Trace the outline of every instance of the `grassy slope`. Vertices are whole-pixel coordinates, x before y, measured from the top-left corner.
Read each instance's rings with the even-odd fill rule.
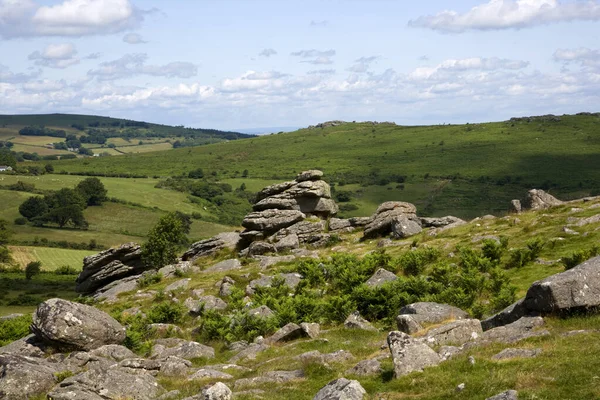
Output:
[[[484,124],[408,127],[359,123],[321,129],[305,129],[294,132],[191,148],[121,157],[117,159],[67,160],[53,163],[57,171],[79,172],[84,171],[126,172],[145,174],[176,175],[200,166],[207,172],[216,172],[220,179],[240,178],[242,170],[249,169],[249,179],[288,179],[298,172],[311,168],[321,168],[329,179],[338,183],[344,175],[364,177],[373,174],[384,176],[395,174],[407,176],[407,183],[403,191],[392,186],[374,200],[356,201],[363,211],[374,209],[379,200],[404,199],[415,201],[424,214],[437,215],[452,213],[471,218],[486,212],[499,213],[507,208],[508,201],[523,194],[526,189],[547,183],[559,197],[577,198],[596,190],[600,177],[600,159],[596,156],[600,149],[600,118],[594,115],[562,116],[560,122],[501,122]],[[500,186],[495,183],[505,176],[511,177],[511,184]]]
[[[97,253],[97,251],[80,250],[27,246],[9,246],[13,257],[18,264],[22,267],[26,266],[30,261],[42,261],[42,271],[53,271],[59,267],[67,265],[73,268],[80,270],[83,264],[82,261],[84,257]]]

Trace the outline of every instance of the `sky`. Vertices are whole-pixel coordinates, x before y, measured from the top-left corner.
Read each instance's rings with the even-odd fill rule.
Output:
[[[387,0],[0,0],[0,114],[57,113],[92,114],[184,126],[223,129],[245,129],[263,127],[301,127],[329,120],[388,121],[410,125],[498,121],[520,116],[600,111],[600,1],[590,0],[423,0],[415,1]]]

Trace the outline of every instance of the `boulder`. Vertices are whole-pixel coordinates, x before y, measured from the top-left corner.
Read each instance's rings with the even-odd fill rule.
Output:
[[[49,398],[56,400],[72,400],[76,399],[87,400],[115,399],[152,400],[157,398],[164,390],[158,383],[152,374],[123,367],[117,367],[105,369],[92,369],[64,380],[48,394]]]
[[[231,363],[236,363],[243,360],[252,360],[256,359],[257,355],[270,347],[265,344],[259,343],[253,343],[244,349],[234,356],[228,361]]]
[[[337,213],[338,209],[336,204],[331,198],[331,193],[330,186],[325,182],[321,180],[306,181],[297,182],[282,191],[260,199],[253,207],[253,211],[260,211],[272,209],[287,210],[296,210],[311,215],[317,215],[324,218]]]
[[[211,238],[194,243],[182,256],[182,261],[193,261],[200,257],[213,255],[224,249],[228,249],[232,250],[236,249],[240,240],[240,234],[236,232],[225,232],[217,235]]]
[[[255,308],[248,311],[248,315],[255,318],[262,319],[266,319],[271,318],[275,316],[275,314],[268,306],[264,305]]]
[[[228,259],[220,262],[212,266],[205,269],[204,272],[224,272],[233,270],[237,270],[242,268],[242,264],[239,260],[234,258],[235,259]]]
[[[528,195],[523,204],[523,208],[527,209],[536,210],[540,210],[549,208],[560,205],[564,203],[551,195],[542,190],[538,189],[533,189],[528,191]]]
[[[199,315],[201,312],[201,310],[223,310],[227,308],[227,303],[221,299],[215,296],[209,295],[201,296],[196,300],[188,298],[184,303],[192,315]]]
[[[242,226],[250,230],[254,230],[274,233],[281,229],[286,228],[304,219],[307,216],[298,210],[285,210],[269,209],[267,210],[253,212],[245,216],[244,220],[242,222]]]
[[[282,327],[270,337],[267,340],[268,343],[274,343],[286,341],[290,341],[304,336],[305,334],[304,330],[298,325],[294,323],[289,323]]]
[[[280,262],[290,262],[295,260],[297,258],[293,255],[288,255],[284,256],[255,256],[252,258],[258,259],[260,263],[259,264],[260,268],[263,270],[267,268]]]
[[[121,345],[112,344],[110,345],[105,345],[95,349],[88,353],[92,356],[101,357],[118,362],[128,358],[134,358],[137,356],[131,350]]]
[[[388,234],[392,231],[392,226],[396,217],[406,216],[408,219],[418,220],[416,216],[416,207],[411,203],[390,201],[381,204],[371,218],[371,220],[365,227],[363,238],[364,239],[374,238],[380,236],[384,236]]]
[[[525,308],[524,297],[496,314],[486,319],[481,321],[482,329],[486,331],[493,328],[506,325],[516,321],[523,317],[528,315],[529,311]]]
[[[457,217],[451,216],[446,216],[444,217],[421,217],[420,220],[422,226],[424,227],[439,228],[458,223],[464,223],[467,222]]]
[[[422,227],[419,219],[415,216],[401,215],[393,218],[391,225],[391,230],[393,237],[398,238],[404,238],[416,235],[422,231]]]
[[[300,324],[300,326],[306,335],[312,339],[316,338],[319,336],[320,332],[320,325],[317,323],[308,323],[304,322]]]
[[[541,354],[542,350],[538,348],[534,349],[524,349],[512,348],[508,348],[503,350],[499,353],[491,357],[494,360],[504,360],[518,358],[532,358],[536,357]]]
[[[281,384],[300,380],[304,380],[306,376],[302,370],[295,370],[291,371],[269,371],[264,373],[259,376],[252,378],[248,378],[238,379],[235,383],[234,387],[236,389],[263,384]]]
[[[424,343],[415,340],[410,336],[402,332],[397,331],[393,331],[388,334],[387,341],[393,359],[394,371],[394,376],[398,378],[415,371],[422,371],[424,368],[437,365],[441,362],[441,358],[437,353]]]
[[[379,375],[382,371],[380,362],[376,359],[365,360],[361,361],[352,368],[345,373],[361,376],[366,376]]]
[[[160,370],[161,374],[165,376],[176,377],[181,377],[189,375],[190,370],[193,365],[191,361],[174,356],[169,356],[165,360],[160,361]]]
[[[304,362],[308,362],[310,361],[319,363],[323,365],[327,366],[331,363],[342,363],[354,359],[354,356],[349,352],[345,350],[340,350],[330,353],[323,354],[317,350],[313,350],[302,354],[294,358]]]
[[[357,380],[349,380],[345,378],[340,378],[330,382],[320,390],[313,398],[313,400],[362,400],[367,394],[365,390]]]
[[[510,204],[509,211],[509,212],[519,214],[522,212],[522,206],[521,201],[517,199],[513,199]]]
[[[329,231],[332,232],[339,232],[343,231],[350,232],[355,229],[352,225],[350,220],[348,219],[331,218],[329,221]]]
[[[0,354],[0,398],[6,400],[23,400],[46,393],[49,390],[56,384],[55,373],[59,372],[59,364],[48,363],[45,359],[28,357],[14,354]]]
[[[324,233],[326,229],[326,221],[321,221],[316,222],[310,221],[302,221],[294,224],[287,228],[282,229],[274,234],[269,240],[274,241],[278,241],[288,236],[295,235],[297,236],[299,243],[308,243],[314,237]]]
[[[126,332],[124,327],[109,315],[93,307],[56,298],[40,303],[33,315],[31,330],[37,337],[56,346],[77,350],[92,350],[107,344],[120,344],[125,340]]]
[[[431,302],[419,302],[411,304],[405,306],[400,309],[399,314],[411,314],[415,320],[420,324],[437,324],[448,320],[468,318],[468,314],[464,311],[456,307],[450,305]]]
[[[377,331],[377,329],[370,324],[367,320],[360,316],[359,311],[355,311],[350,314],[347,318],[344,323],[344,327],[348,329],[358,329],[372,331]]]
[[[169,285],[164,289],[165,291],[166,292],[179,291],[187,288],[188,287],[191,280],[191,278],[185,278],[180,280],[179,280]]]
[[[535,330],[544,325],[544,320],[540,317],[523,317],[512,323],[485,331],[482,336],[483,341],[487,342],[515,343],[521,340],[533,337],[549,335],[548,330]]]
[[[213,348],[193,341],[187,341],[183,339],[157,339],[154,341],[155,345],[153,351],[153,358],[160,359],[166,359],[171,356],[174,356],[182,359],[189,360],[197,358],[214,358],[215,352]]]
[[[527,310],[533,312],[538,312],[543,314],[554,313],[560,314],[578,310],[583,310],[600,306],[600,256],[588,260],[572,269],[533,283],[527,293],[524,301],[524,305]]]
[[[518,400],[518,392],[514,390],[510,390],[503,392],[494,396],[488,398],[485,400]]]
[[[247,255],[251,257],[258,256],[270,253],[276,253],[276,248],[273,244],[263,241],[253,241],[247,249]],[[239,254],[242,255],[242,253]]]
[[[179,326],[172,324],[160,323],[147,324],[148,329],[151,330],[154,336],[163,338],[175,335],[181,336],[184,332]]]
[[[207,386],[202,389],[202,400],[232,400],[232,392],[223,382],[217,382],[208,386]]]
[[[224,372],[212,369],[206,368],[202,368],[194,372],[189,378],[188,376],[188,381],[209,379],[217,379],[224,380],[233,379],[233,376]]]
[[[409,334],[413,334],[423,329],[423,328],[415,319],[413,315],[409,314],[402,314],[397,316],[396,320],[397,326],[399,331]]]
[[[424,339],[427,344],[431,346],[448,345],[461,345],[467,342],[476,340],[484,334],[479,320],[475,319],[464,319],[454,321],[428,331]]]
[[[85,257],[83,261],[84,265],[82,271],[76,279],[76,286],[75,290],[79,293],[89,294],[106,285],[117,280],[134,275],[138,275],[151,268],[143,263],[141,259],[141,247],[135,243],[126,243],[116,248],[112,248],[101,252],[95,255]]]
[[[274,245],[276,252],[283,252],[288,251],[299,248],[300,244],[298,236],[295,234],[291,234],[286,236],[285,236],[278,240]]]
[[[381,286],[386,283],[397,280],[399,278],[395,274],[383,268],[380,268],[365,282],[366,286],[373,288]]]
[[[319,170],[307,170],[309,171],[304,171],[297,175],[296,179],[295,180],[296,182],[300,182],[316,180],[320,180],[323,176],[323,172]]]
[[[133,291],[138,289],[138,280],[143,275],[135,275],[118,280],[110,283],[98,289],[93,293],[92,297],[96,300],[101,301],[105,301],[110,303],[118,300],[120,294],[123,293]]]
[[[283,192],[293,186],[298,182],[294,181],[288,181],[282,183],[274,184],[266,187],[257,193],[256,198],[256,203],[264,199],[278,194]]]
[[[170,264],[159,269],[158,271],[161,275],[163,279],[178,277],[180,277],[182,274],[195,273],[199,272],[199,268],[193,265],[193,261],[179,261],[174,264]]]
[[[259,287],[271,287],[273,280],[275,277],[283,279],[285,283],[290,289],[294,290],[298,285],[302,279],[302,275],[295,273],[283,273],[275,276],[263,276],[260,278],[250,281],[246,288],[246,294],[251,295],[253,294],[255,289]]]
[[[35,335],[31,334],[6,345],[0,348],[0,354],[11,354],[24,356],[31,357],[44,357],[46,350],[48,347],[46,343],[44,343],[38,338]]]

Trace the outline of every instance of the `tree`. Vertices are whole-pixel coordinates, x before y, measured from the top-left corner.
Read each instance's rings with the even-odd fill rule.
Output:
[[[10,150],[6,148],[2,148],[1,150],[0,148],[0,165],[11,166],[14,170],[15,167],[16,169],[17,161],[14,155]]]
[[[204,174],[202,168],[198,168],[188,173],[188,177],[192,179],[199,179],[203,178]]]
[[[159,268],[175,262],[177,258],[177,250],[180,244],[185,242],[187,239],[184,233],[184,228],[181,219],[174,213],[169,213],[162,217],[154,227],[148,232],[148,240],[142,246],[142,259],[145,264],[154,268]]]
[[[77,184],[76,189],[81,195],[89,206],[101,205],[103,201],[105,201],[107,197],[107,191],[102,183],[99,178],[94,177],[90,177],[92,178],[87,178]]]
[[[94,154],[92,150],[87,148],[81,147],[80,147],[78,151],[79,153],[80,154],[88,156],[93,156]]]
[[[27,280],[31,280],[34,276],[39,274],[41,271],[41,262],[37,261],[34,261],[27,264],[25,271],[26,278]]]
[[[37,196],[35,197],[31,197],[24,201],[19,207],[19,211],[21,215],[29,220],[43,215],[48,212],[48,205],[44,198]]]
[[[85,200],[78,191],[72,189],[64,188],[56,192],[46,195],[44,199],[48,206],[49,211],[43,215],[34,219],[34,222],[43,223],[49,222],[58,224],[61,228],[70,223],[75,227],[82,228],[87,227],[87,223],[84,218],[83,214],[86,204]]]
[[[12,234],[11,230],[9,228],[9,222],[3,219],[0,219],[0,246],[7,244]]]
[[[246,178],[246,176],[247,178],[249,173],[248,169],[244,169],[242,173],[242,177]]]
[[[53,165],[48,163],[48,164],[44,165],[46,166],[44,167],[47,173],[52,173],[54,172],[54,168]]]

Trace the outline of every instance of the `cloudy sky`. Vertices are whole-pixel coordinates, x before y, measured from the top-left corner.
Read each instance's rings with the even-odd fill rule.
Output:
[[[501,120],[516,116],[600,111],[600,0],[427,0],[413,1],[387,0],[0,0],[0,114],[65,112],[104,115],[171,124],[226,129],[307,125],[333,119],[394,121],[403,125]]]

